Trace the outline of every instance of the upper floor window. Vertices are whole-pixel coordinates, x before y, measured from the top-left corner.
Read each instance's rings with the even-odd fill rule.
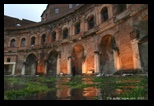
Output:
[[[101,12],[102,18],[102,22],[106,21],[108,18],[108,11],[107,7],[104,7]]]
[[[35,38],[34,35],[31,39],[31,45],[35,45]]]
[[[12,60],[9,58],[7,58],[7,62],[10,62]]]
[[[70,9],[74,6],[72,4],[69,4],[69,9]]]
[[[126,10],[126,4],[119,4],[119,13],[120,13]]]
[[[24,38],[22,38],[21,43],[21,47],[25,47],[26,41],[26,39]]]
[[[78,34],[80,31],[80,23],[76,23],[78,24],[75,24],[75,34]]]
[[[54,11],[55,13],[59,13],[59,8],[55,8]]]
[[[42,36],[42,40],[41,42],[43,45],[46,41],[46,35],[44,33]]]
[[[76,4],[77,7],[79,4]]]
[[[92,16],[91,15],[88,19],[88,29],[92,29],[94,26],[94,17]]]
[[[63,39],[66,39],[68,36],[68,29],[66,27],[63,31]]]
[[[56,39],[56,32],[54,30],[52,33],[52,41],[55,41]]]
[[[12,39],[10,45],[10,47],[15,47],[15,39]]]

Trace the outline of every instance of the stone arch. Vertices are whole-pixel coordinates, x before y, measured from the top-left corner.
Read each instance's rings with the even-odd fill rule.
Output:
[[[46,61],[45,59],[46,69],[46,74],[49,75],[54,75],[54,77],[57,73],[57,66],[58,52],[55,50],[51,50],[53,51],[50,51],[48,55]]]
[[[35,54],[34,53],[30,53],[32,54],[27,55],[26,61],[25,74],[26,75],[36,75],[37,73],[37,58]]]
[[[115,57],[114,52],[117,51],[118,51],[118,47],[116,45],[115,38],[113,36],[109,35],[106,35],[101,38],[101,39],[98,47],[100,52],[100,69],[101,73],[113,74],[114,73],[116,69],[115,68]]]
[[[84,59],[84,48],[81,44],[77,44],[73,46],[72,53],[72,67],[76,68],[75,69],[75,74],[80,75],[83,73],[82,71]]]

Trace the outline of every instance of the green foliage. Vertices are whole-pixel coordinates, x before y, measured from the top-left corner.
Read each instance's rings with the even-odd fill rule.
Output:
[[[50,82],[51,82],[51,83],[55,81],[55,78],[50,78],[40,77],[30,78],[26,78],[26,82],[25,83],[25,78],[11,77],[9,78],[5,78],[5,81],[8,81],[12,83],[20,83],[18,82],[22,83],[21,82],[25,84],[26,86],[25,88],[17,90],[13,89],[12,90],[8,90],[4,91],[4,100],[12,100],[17,98],[18,97],[23,96],[21,97],[25,96],[29,96],[33,94],[44,92],[46,92],[52,90],[56,90],[56,88],[48,88],[48,86],[44,83]]]

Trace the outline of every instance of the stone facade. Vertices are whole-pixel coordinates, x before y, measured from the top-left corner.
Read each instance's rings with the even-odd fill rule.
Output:
[[[22,75],[49,74],[57,75],[60,73],[68,74],[68,75],[72,74],[72,67],[74,67],[77,74],[99,73],[112,74],[118,71],[134,70],[138,69],[144,71],[142,72],[148,71],[148,8],[148,4],[91,4],[79,5],[71,10],[68,9],[68,4],[58,4],[50,5],[49,3],[46,9],[41,16],[43,19],[41,22],[28,25],[12,27],[4,27],[4,61],[5,73],[8,69],[9,62],[15,62],[15,72],[11,74]],[[53,10],[55,7],[60,9],[59,14],[54,15]],[[47,18],[44,14],[48,13]],[[62,9],[66,12],[62,12],[61,8]]]

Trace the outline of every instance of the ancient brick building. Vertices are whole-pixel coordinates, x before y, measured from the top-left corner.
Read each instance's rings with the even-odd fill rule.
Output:
[[[4,20],[4,40],[4,70],[5,74],[20,75],[52,74],[57,76],[60,72],[68,75],[72,74],[72,67],[74,67],[76,75],[77,74],[100,73],[113,74],[118,71],[136,70],[140,70],[143,72],[148,72],[148,5],[146,4],[48,4],[47,8],[44,11],[41,16],[42,21],[37,23],[26,20],[18,20],[9,17],[8,21]]]

